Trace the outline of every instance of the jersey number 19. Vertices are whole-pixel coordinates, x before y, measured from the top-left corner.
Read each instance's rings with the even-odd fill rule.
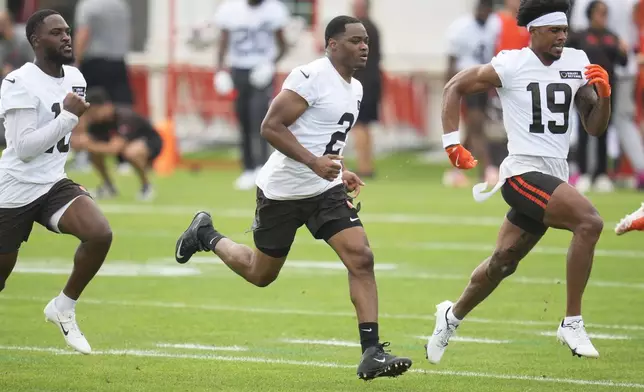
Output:
[[[65,136],[59,140],[56,145],[57,146],[53,146],[44,152],[49,153],[53,153],[55,147],[59,152],[64,153],[68,152],[69,150],[69,143],[66,143],[65,140],[66,136]],[[54,103],[51,109],[53,113],[54,111],[54,118],[57,118],[59,114],[60,116],[61,110],[61,108],[60,103]]]
[[[569,125],[569,113],[572,101],[572,89],[568,84],[562,83],[551,83],[546,86],[546,95],[547,107],[550,112],[554,114],[562,114],[564,123],[560,125],[555,121],[548,121],[548,130],[553,134],[564,134],[568,131]],[[541,91],[539,83],[534,82],[529,84],[526,89],[532,94],[532,114],[533,120],[529,127],[530,133],[545,133],[545,127],[542,120]],[[555,103],[555,92],[562,92],[564,98],[562,103]]]

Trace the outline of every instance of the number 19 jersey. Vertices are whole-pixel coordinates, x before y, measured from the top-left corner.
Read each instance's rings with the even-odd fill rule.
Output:
[[[350,84],[343,79],[328,58],[324,57],[307,64],[293,69],[284,82],[282,89],[292,90],[306,100],[309,106],[306,110],[289,128],[300,144],[316,156],[332,154],[341,155],[346,144],[347,136],[358,116],[363,90],[361,83],[352,77]],[[267,198],[274,200],[296,200],[315,196],[324,192],[332,187],[342,183],[341,174],[332,183],[320,177],[307,166],[288,157],[275,150],[261,170],[256,181],[257,186],[262,190]]]
[[[518,50],[501,51],[491,62],[501,81],[502,87],[497,89],[503,111],[503,121],[507,134],[509,155],[522,155],[566,159],[569,151],[572,119],[575,114],[574,107],[574,98],[578,90],[588,82],[584,74],[589,61],[584,51],[565,47],[560,58],[549,66],[544,65],[529,47]]]

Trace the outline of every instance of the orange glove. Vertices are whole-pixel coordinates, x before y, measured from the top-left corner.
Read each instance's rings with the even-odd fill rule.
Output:
[[[478,161],[474,159],[474,158],[470,152],[460,144],[455,144],[444,149],[447,153],[453,166],[457,168],[466,170],[471,169],[477,166]]]
[[[590,85],[594,85],[598,93],[599,97],[606,98],[610,97],[611,93],[611,87],[609,81],[609,77],[607,71],[600,66],[595,64],[591,64],[586,67],[585,75]]]

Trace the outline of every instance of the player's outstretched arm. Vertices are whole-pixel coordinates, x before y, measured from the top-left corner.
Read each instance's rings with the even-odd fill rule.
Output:
[[[587,133],[593,136],[600,136],[606,131],[611,113],[610,97],[611,93],[611,88],[608,79],[608,75],[604,69],[597,65],[589,65],[586,69],[586,75],[588,79],[588,83],[577,91],[575,98],[575,103],[580,115],[582,123]]]
[[[477,162],[470,153],[460,143],[460,135],[458,128],[460,121],[461,99],[464,96],[476,93],[485,92],[494,87],[501,87],[501,81],[494,67],[490,64],[486,64],[469,68],[459,72],[455,76],[450,79],[444,88],[443,97],[442,113],[441,115],[444,133],[443,138],[443,145],[446,150],[453,165],[458,168],[465,169],[470,169],[476,166]]]

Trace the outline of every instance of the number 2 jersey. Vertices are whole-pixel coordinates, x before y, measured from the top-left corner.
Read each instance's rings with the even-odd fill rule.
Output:
[[[566,160],[569,150],[573,119],[576,115],[574,100],[578,90],[586,84],[585,67],[590,64],[587,55],[583,51],[571,48],[564,48],[561,57],[549,66],[544,65],[532,50],[528,47],[518,50],[502,51],[492,59],[491,63],[499,77],[502,86],[497,89],[503,112],[503,121],[508,140],[508,155],[501,165],[499,181],[491,192],[482,194],[483,184],[477,184],[474,189],[474,198],[479,201],[485,200],[501,187],[506,178],[532,171],[535,171],[554,176],[564,181],[568,182],[569,168]]]
[[[46,74],[33,63],[27,63],[20,68],[7,75],[0,88],[0,116],[5,124],[7,146],[0,158],[0,208],[12,208],[28,204],[44,194],[59,180],[66,177],[65,165],[69,149],[70,131],[79,122],[75,115],[63,110],[63,102],[67,94],[72,92],[84,97],[87,84],[81,72],[75,67],[63,66],[64,76],[60,78],[55,78]],[[38,144],[39,152],[27,158],[21,157],[19,152],[27,139],[28,132],[31,149]],[[64,135],[46,145],[46,133],[55,136],[54,131]],[[14,123],[8,123],[8,115]],[[20,113],[20,116],[13,116],[13,113]]]
[[[326,56],[307,64],[293,69],[284,82],[282,88],[296,93],[306,100],[309,106],[303,114],[288,128],[302,145],[314,155],[319,156],[330,154],[341,155],[345,147],[348,133],[357,119],[363,94],[362,84],[353,77],[349,84],[338,72]],[[288,157],[275,150],[261,170],[256,182],[267,198],[275,200],[289,200],[302,199],[319,195],[332,187],[342,183],[341,174],[332,183],[320,177],[307,166]]]

